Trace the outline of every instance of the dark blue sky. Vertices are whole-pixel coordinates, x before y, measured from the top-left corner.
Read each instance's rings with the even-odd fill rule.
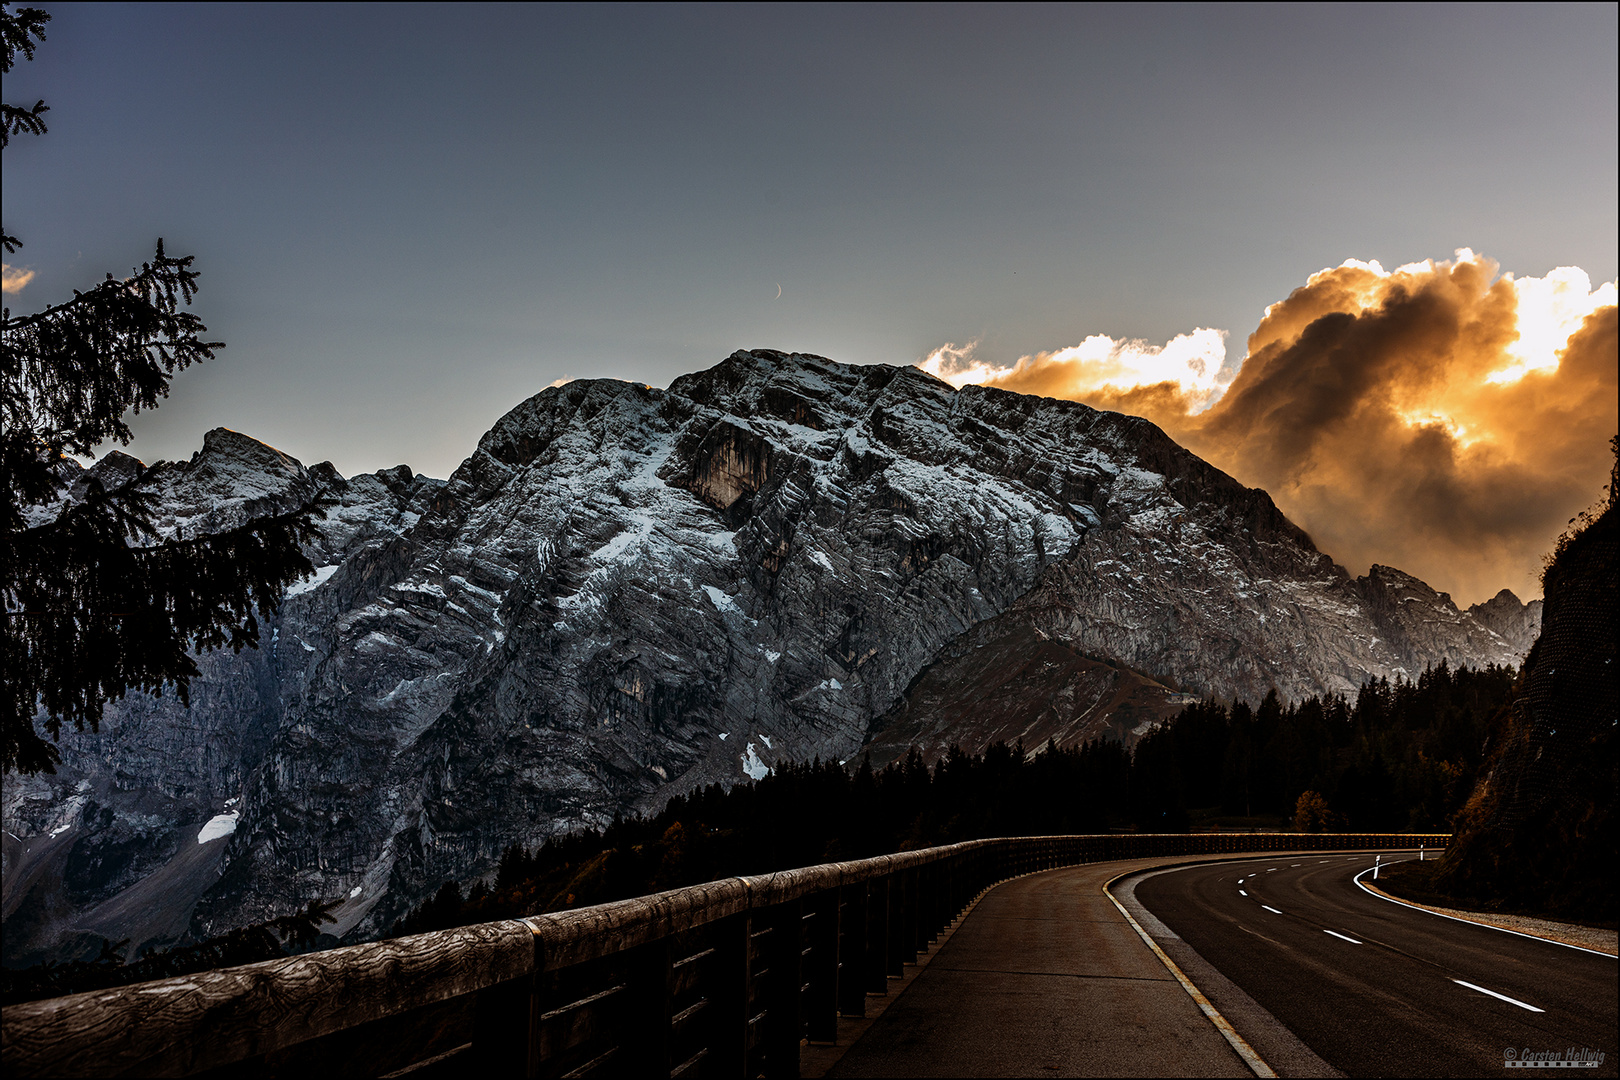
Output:
[[[15,140],[5,154],[4,224],[27,245],[7,262],[36,275],[7,305],[30,311],[141,262],[159,235],[204,272],[196,310],[228,347],[215,363],[180,375],[164,408],[140,420],[134,452],[148,460],[190,454],[207,428],[224,424],[348,473],[404,462],[446,476],[502,411],[560,377],[615,376],[659,385],[746,346],[814,351],[842,361],[912,363],[945,341],[981,340],[979,356],[1002,363],[1099,333],[1161,342],[1204,325],[1229,331],[1231,363],[1267,304],[1349,256],[1396,265],[1472,247],[1523,277],[1573,263],[1601,282],[1617,274],[1617,7],[829,7],[109,6],[44,4],[54,17],[37,57],[5,78],[6,101],[49,103],[49,135]]]

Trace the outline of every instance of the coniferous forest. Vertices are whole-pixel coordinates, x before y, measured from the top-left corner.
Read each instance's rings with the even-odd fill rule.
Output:
[[[1451,669],[1443,665],[1411,681],[1366,683],[1353,702],[1337,696],[1315,697],[1285,708],[1273,693],[1257,706],[1208,702],[1190,706],[1127,753],[1118,742],[1095,741],[1073,748],[994,745],[980,756],[954,750],[931,767],[916,754],[880,772],[826,763],[782,767],[769,777],[725,790],[716,785],[672,800],[660,813],[505,851],[494,881],[444,882],[435,896],[395,924],[396,935],[599,903],[711,880],[995,836],[1230,828],[1297,828],[1310,831],[1445,831],[1473,788],[1493,723],[1500,725],[1516,676],[1511,668]]]
[[[1119,742],[1095,741],[1071,748],[994,745],[979,756],[954,750],[930,766],[917,753],[881,771],[824,762],[782,766],[770,776],[724,789],[717,784],[671,800],[661,812],[505,850],[493,879],[443,883],[433,897],[394,923],[395,936],[595,904],[700,882],[996,836],[1215,829],[1298,829],[1306,831],[1446,831],[1470,795],[1493,732],[1505,724],[1516,672],[1508,668],[1452,669],[1442,665],[1413,681],[1369,681],[1352,701],[1338,696],[1316,697],[1285,707],[1273,692],[1257,705],[1206,702],[1190,706],[1127,752]],[[211,941],[150,953],[127,964],[111,944],[97,960],[3,972],[6,1001],[58,995],[268,958],[281,952],[337,944],[329,935],[315,941],[314,928],[325,910],[317,903],[301,916],[298,927],[250,927]]]

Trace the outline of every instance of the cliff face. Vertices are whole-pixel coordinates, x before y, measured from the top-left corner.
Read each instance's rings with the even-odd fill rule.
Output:
[[[189,710],[171,696],[132,695],[108,707],[98,732],[63,733],[63,764],[55,776],[6,776],[3,790],[3,903],[5,960],[12,964],[99,950],[99,939],[168,943],[189,934],[198,899],[217,883],[228,845],[223,841],[240,818],[242,797],[266,762],[298,687],[299,630],[330,617],[318,593],[339,566],[386,543],[414,525],[427,501],[444,483],[413,475],[406,466],[345,480],[327,464],[306,469],[297,461],[245,436],[219,428],[189,462],[156,463],[147,473],[147,486],[162,496],[154,522],[166,537],[185,536],[234,526],[251,517],[285,512],[323,490],[333,501],[309,551],[318,574],[291,589],[278,616],[265,622],[261,648],[199,656]],[[114,451],[88,471],[109,484],[138,472],[140,463]]]
[[[1620,674],[1617,670],[1615,614],[1620,605],[1620,524],[1613,501],[1601,515],[1561,545],[1544,578],[1545,608],[1540,634],[1526,661],[1510,712],[1502,718],[1482,779],[1457,822],[1457,838],[1444,860],[1436,885],[1456,896],[1506,908],[1613,922],[1617,914],[1613,868],[1616,845],[1615,803],[1620,785],[1620,758],[1616,744],[1616,725],[1620,712]]]
[[[338,933],[374,933],[440,883],[490,869],[502,848],[650,805],[695,785],[761,775],[774,761],[853,757],[876,727],[879,743],[1072,739],[1109,731],[1130,738],[1192,693],[1257,699],[1273,686],[1287,697],[1355,688],[1366,676],[1416,674],[1430,663],[1517,663],[1537,614],[1507,594],[1467,612],[1398,570],[1350,579],[1270,502],[1182,449],[1146,420],[973,386],[958,391],[912,368],[844,366],[816,357],[751,351],[660,390],[602,379],[545,390],[501,418],[446,484],[394,470],[346,480],[230,432],[214,432],[194,461],[150,471],[170,531],[211,529],[327,490],[337,501],[311,554],[318,574],[291,591],[260,652],[206,657],[189,713],[167,699],[133,699],[110,709],[100,733],[64,737],[61,774],[5,785],[6,957],[40,956],[83,933],[166,941],[181,924],[198,936],[287,911],[313,897],[344,899]],[[136,888],[159,916],[126,930]],[[975,693],[996,703],[988,720],[960,706]]]

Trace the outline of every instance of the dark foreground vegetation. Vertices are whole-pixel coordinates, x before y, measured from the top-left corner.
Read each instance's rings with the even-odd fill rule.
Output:
[[[1486,768],[1456,823],[1456,839],[1433,879],[1433,890],[1465,905],[1614,925],[1617,919],[1615,810],[1620,774],[1616,724],[1620,716],[1620,666],[1616,661],[1616,611],[1620,609],[1620,523],[1615,516],[1620,487],[1620,439],[1610,441],[1618,453],[1605,500],[1574,519],[1549,557],[1543,576],[1544,605],[1541,635],[1526,659],[1510,706],[1493,718]]]
[[[1602,907],[1585,906],[1575,911],[1562,904],[1557,912],[1541,897],[1527,903],[1512,895],[1462,896],[1444,890],[1440,882],[1448,866],[1443,859],[1431,858],[1426,861],[1408,861],[1385,866],[1376,884],[1383,892],[1422,905],[1494,915],[1528,916],[1613,930],[1618,926],[1614,917],[1605,917]]]

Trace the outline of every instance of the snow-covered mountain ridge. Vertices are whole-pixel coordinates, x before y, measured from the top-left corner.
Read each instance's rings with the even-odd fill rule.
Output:
[[[1465,611],[1398,570],[1351,579],[1257,492],[1181,449],[1150,422],[1069,402],[945,384],[911,367],[845,366],[818,357],[754,350],[658,389],[606,379],[543,390],[501,418],[447,483],[396,470],[347,479],[221,429],[189,463],[155,465],[145,485],[161,494],[163,528],[182,534],[293,506],[323,488],[335,501],[311,553],[318,575],[291,589],[259,652],[207,656],[188,711],[165,699],[134,698],[109,709],[100,733],[64,737],[61,773],[5,785],[6,958],[44,955],[60,936],[84,932],[158,940],[208,933],[285,912],[313,897],[344,898],[339,933],[373,934],[443,881],[490,869],[504,845],[595,822],[709,781],[734,782],[783,760],[853,757],[876,719],[899,709],[939,737],[941,728],[907,689],[984,641],[1041,640],[1150,673],[1181,692],[1256,699],[1274,686],[1286,697],[1354,688],[1368,675],[1415,674],[1431,663],[1516,663],[1533,638],[1540,608],[1507,595]],[[1089,676],[1037,703],[1064,740],[1092,732],[1104,691]],[[234,830],[200,844],[202,825],[230,815]],[[163,913],[137,926],[136,908]],[[129,468],[112,454],[95,468]]]

